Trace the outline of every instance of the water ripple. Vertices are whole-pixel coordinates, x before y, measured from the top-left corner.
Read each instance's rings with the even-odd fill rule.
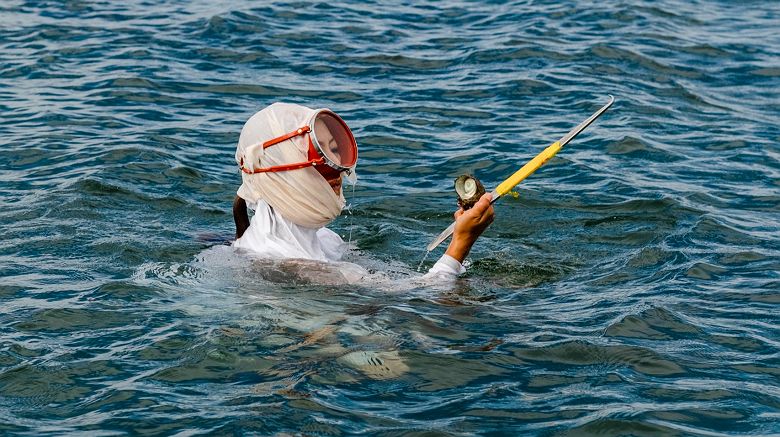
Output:
[[[17,0],[0,4],[0,114],[4,145],[0,153],[0,334],[0,432],[11,434],[302,434],[777,435],[778,385],[778,184],[780,180],[777,5],[730,2],[524,2],[306,3],[286,0],[258,6],[230,2],[44,2]],[[303,280],[289,284],[290,268],[253,262],[223,246],[232,236],[230,204],[240,178],[232,154],[243,122],[254,112],[277,100],[335,109],[352,125],[360,146],[359,184],[348,196],[352,213],[331,226],[355,246],[349,258],[372,271],[372,282],[342,286]],[[451,220],[453,178],[470,171],[492,187],[598,107],[609,93],[618,97],[613,109],[497,206],[496,222],[473,249],[465,277],[453,285],[423,286],[412,281],[425,244]]]

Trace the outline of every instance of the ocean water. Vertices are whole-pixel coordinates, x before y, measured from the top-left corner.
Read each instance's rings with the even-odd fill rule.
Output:
[[[3,1],[0,8],[0,435],[701,435],[779,435],[780,428],[780,3],[768,1],[527,1],[252,2],[222,1]],[[349,122],[360,144],[359,183],[346,191],[351,208],[331,226],[354,245],[348,259],[376,273],[358,284],[341,285],[315,268],[253,262],[227,246],[233,232],[231,203],[240,179],[233,156],[241,126],[253,113],[276,100],[332,108]],[[450,222],[455,205],[452,180],[461,173],[474,173],[490,188],[606,102],[610,93],[617,101],[608,112],[496,206],[496,220],[472,250],[466,275],[453,284],[420,284],[415,271],[427,243]],[[429,268],[443,251],[441,247],[422,263]]]

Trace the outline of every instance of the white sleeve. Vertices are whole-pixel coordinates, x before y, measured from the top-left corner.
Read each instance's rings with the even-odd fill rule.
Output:
[[[436,277],[438,278],[453,279],[459,275],[466,272],[465,268],[462,264],[452,257],[446,254],[444,254],[423,277],[425,279]]]

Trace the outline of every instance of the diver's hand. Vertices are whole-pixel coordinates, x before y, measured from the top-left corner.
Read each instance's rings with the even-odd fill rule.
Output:
[[[454,214],[455,222],[455,226],[452,239],[446,252],[445,253],[462,263],[473,245],[486,228],[493,222],[494,216],[494,210],[491,203],[492,195],[486,192],[472,208],[466,211],[460,209]]]

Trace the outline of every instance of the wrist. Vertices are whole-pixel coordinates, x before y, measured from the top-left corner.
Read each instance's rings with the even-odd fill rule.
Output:
[[[473,244],[474,243],[456,235],[454,235],[445,253],[447,255],[453,258],[462,264],[469,252]]]

